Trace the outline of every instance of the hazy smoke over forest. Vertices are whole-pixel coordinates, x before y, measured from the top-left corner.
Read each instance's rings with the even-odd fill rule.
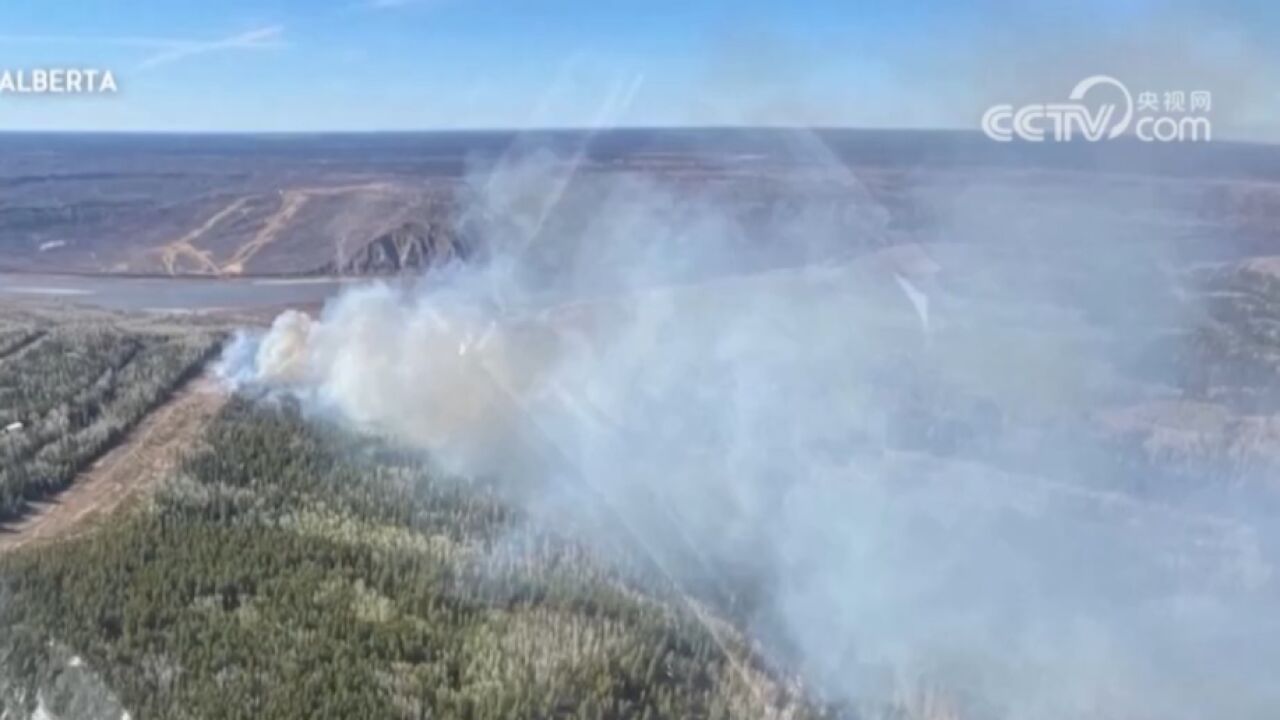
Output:
[[[318,319],[287,312],[262,336],[246,336],[227,353],[227,375],[296,395],[311,407],[425,450],[453,472],[504,477],[519,487],[531,514],[634,544],[686,590],[719,600],[741,615],[768,655],[826,697],[861,705],[888,702],[918,682],[937,687],[969,716],[1023,718],[1250,718],[1280,705],[1280,656],[1271,573],[1248,526],[1226,517],[1134,499],[1118,490],[1136,485],[1081,419],[1133,391],[1120,370],[1140,353],[1122,339],[1194,310],[1157,301],[1165,252],[1158,239],[1118,246],[1107,219],[1078,213],[1055,226],[1071,250],[1003,244],[986,233],[1017,232],[1017,200],[985,189],[950,199],[944,219],[957,241],[926,248],[884,246],[889,215],[856,179],[810,140],[800,141],[793,170],[778,173],[780,202],[765,215],[740,213],[721,189],[676,188],[634,176],[573,177],[573,159],[535,152],[474,173],[459,226],[487,249],[482,261],[441,270],[419,280],[354,288],[329,304]],[[1099,319],[1069,302],[1067,295],[1124,310]],[[759,237],[784,250],[789,262],[757,262]],[[1079,271],[1064,288],[1038,273]]]

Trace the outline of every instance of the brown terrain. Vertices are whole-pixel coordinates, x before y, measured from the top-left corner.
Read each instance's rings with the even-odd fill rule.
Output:
[[[804,205],[850,221],[838,228],[845,252],[901,242],[989,242],[992,234],[1043,234],[1051,244],[1084,206],[1091,215],[1131,227],[1134,239],[1158,233],[1201,258],[1220,260],[1263,254],[1280,213],[1280,162],[1274,149],[1225,145],[1208,148],[1090,147],[1065,149],[1000,147],[959,133],[756,133],[745,131],[617,131],[590,135],[486,133],[368,136],[153,138],[9,136],[0,139],[0,271],[214,277],[389,274],[413,271],[485,250],[463,216],[484,172],[548,152],[577,171],[564,195],[589,201],[599,180],[633,176],[673,197],[706,196],[728,211],[746,242],[743,262],[759,268],[787,263],[789,248],[770,232]]]

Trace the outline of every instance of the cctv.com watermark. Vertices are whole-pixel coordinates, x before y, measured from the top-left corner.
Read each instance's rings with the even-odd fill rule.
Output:
[[[982,117],[982,129],[989,138],[998,142],[1024,141],[1029,142],[1068,142],[1078,138],[1091,142],[1115,139],[1130,131],[1139,141],[1151,143],[1208,142],[1212,136],[1212,126],[1209,115],[1212,110],[1212,94],[1206,90],[1168,90],[1161,92],[1146,90],[1135,95],[1120,81],[1110,76],[1096,75],[1081,80],[1071,91],[1066,102],[1026,104],[1018,107],[1008,104],[993,105]]]

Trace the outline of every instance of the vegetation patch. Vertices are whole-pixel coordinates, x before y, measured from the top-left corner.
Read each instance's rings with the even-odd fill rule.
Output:
[[[2,713],[30,714],[42,699],[40,689],[65,657],[52,648],[73,648],[135,718],[298,718],[329,717],[481,718],[666,718],[807,717],[809,711],[786,698],[762,699],[708,629],[682,605],[630,589],[581,548],[551,534],[512,544],[512,534],[535,533],[487,487],[434,474],[417,458],[305,419],[295,407],[233,398],[209,430],[207,446],[189,458],[176,480],[157,493],[152,503],[93,536],[10,556],[0,563],[6,597],[0,604],[0,625],[14,630],[0,641]],[[512,558],[510,546],[530,549]]]
[[[6,319],[0,326],[0,521],[11,521],[28,512],[30,502],[46,499],[68,487],[77,474],[121,440],[141,419],[166,400],[176,388],[196,375],[220,345],[221,334],[213,328],[182,328],[169,325],[129,322],[107,315],[78,319],[55,314],[30,314]]]

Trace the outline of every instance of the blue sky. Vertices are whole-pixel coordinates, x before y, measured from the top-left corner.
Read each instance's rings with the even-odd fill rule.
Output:
[[[0,129],[197,130],[289,131],[634,125],[807,124],[891,127],[970,127],[983,106],[995,101],[1039,96],[1060,97],[1077,77],[1097,72],[1138,75],[1145,83],[1215,83],[1241,87],[1237,114],[1244,128],[1267,124],[1278,82],[1244,76],[1274,76],[1276,10],[1263,0],[1222,3],[1082,0],[1044,3],[857,0],[647,0],[234,0],[196,3],[183,0],[5,0],[0,17],[0,69],[83,66],[112,69],[122,90],[117,96],[82,98],[0,96]]]

